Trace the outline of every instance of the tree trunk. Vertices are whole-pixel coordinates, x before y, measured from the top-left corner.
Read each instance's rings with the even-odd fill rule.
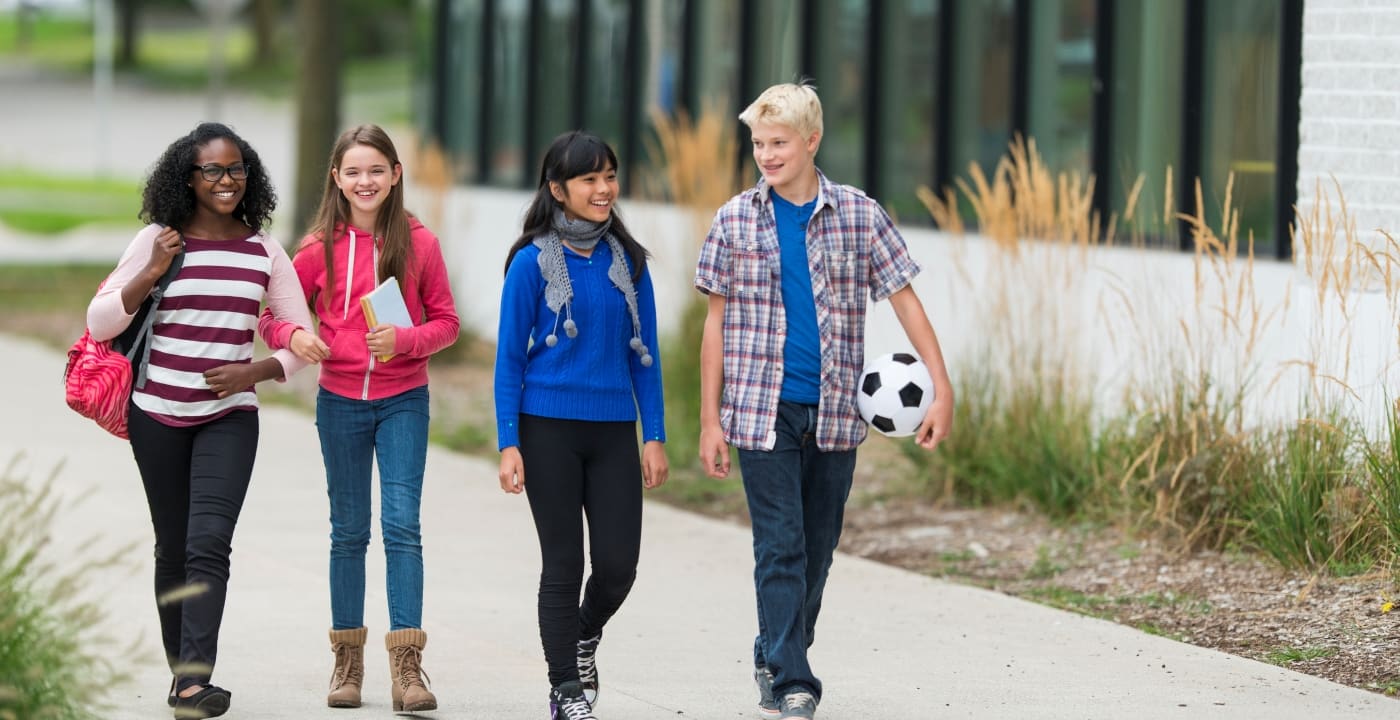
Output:
[[[280,0],[253,0],[252,9],[253,30],[255,46],[254,51],[254,63],[259,67],[270,67],[276,63],[278,56],[277,33],[278,20],[283,8]]]
[[[298,28],[302,48],[299,61],[297,100],[297,159],[291,237],[297,237],[306,230],[317,209],[326,180],[328,154],[339,130],[339,109],[341,97],[341,62],[339,44],[341,11],[334,0],[300,0],[299,5]]]
[[[116,0],[115,5],[118,21],[118,42],[116,50],[115,63],[118,67],[129,68],[136,66],[138,56],[137,47],[139,40],[139,19],[141,0]]]

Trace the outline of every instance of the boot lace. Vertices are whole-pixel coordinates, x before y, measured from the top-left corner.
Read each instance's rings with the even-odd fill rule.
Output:
[[[597,680],[596,663],[596,651],[602,636],[598,635],[578,642],[577,657],[577,664],[580,681],[587,687],[596,687]]]
[[[402,646],[395,649],[394,659],[400,670],[398,680],[402,688],[406,689],[413,685],[425,686],[430,680],[421,667],[421,652],[418,648],[411,646]]]
[[[331,680],[332,689],[337,689],[346,684],[363,685],[363,668],[361,664],[353,662],[354,658],[354,652],[352,646],[344,644],[336,644],[334,648],[335,654],[335,664]]]

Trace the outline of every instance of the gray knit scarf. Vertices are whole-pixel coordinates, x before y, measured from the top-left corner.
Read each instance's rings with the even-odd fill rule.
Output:
[[[633,334],[628,346],[639,355],[641,364],[649,368],[653,363],[653,359],[640,337],[641,328],[635,289],[625,259],[623,246],[610,231],[611,218],[599,224],[580,219],[570,219],[557,209],[552,221],[552,232],[537,237],[532,243],[540,249],[538,263],[545,282],[545,298],[547,306],[556,313],[555,328],[545,339],[546,346],[553,347],[559,342],[556,333],[559,325],[561,309],[565,316],[563,323],[565,334],[572,339],[579,333],[571,311],[573,292],[563,253],[563,241],[580,251],[591,251],[601,239],[606,241],[613,256],[607,276],[624,296],[632,320]]]

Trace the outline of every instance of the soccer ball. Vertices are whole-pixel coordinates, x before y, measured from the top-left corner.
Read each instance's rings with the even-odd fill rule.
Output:
[[[934,389],[927,366],[911,353],[893,353],[884,355],[867,364],[861,376],[857,396],[857,407],[862,418],[876,430],[887,436],[900,437],[914,435],[934,398]]]

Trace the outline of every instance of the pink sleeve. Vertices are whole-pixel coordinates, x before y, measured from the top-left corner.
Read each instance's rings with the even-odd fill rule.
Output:
[[[113,339],[127,328],[134,316],[126,312],[122,298],[122,291],[125,285],[141,273],[150,260],[154,239],[161,229],[160,225],[152,224],[139,231],[123,253],[117,265],[90,303],[87,312],[87,326],[95,340],[101,341]]]
[[[258,329],[259,335],[270,349],[276,350],[289,347],[291,336],[298,327],[295,323],[278,320],[273,314],[270,307],[265,307],[259,316]]]
[[[419,268],[419,290],[425,318],[423,324],[396,330],[395,351],[413,357],[426,357],[449,346],[457,340],[460,326],[440,245],[435,238],[416,249],[421,260]]]
[[[275,334],[284,334],[286,341],[297,327],[312,331],[312,319],[295,268],[283,248],[276,242],[265,236],[263,241],[272,259],[271,272],[266,298],[268,307],[264,315],[271,314],[270,322],[282,324],[269,329]],[[283,366],[283,382],[308,364],[285,347],[285,342],[282,348],[275,351],[274,356]],[[263,332],[263,319],[260,315],[259,332]]]

